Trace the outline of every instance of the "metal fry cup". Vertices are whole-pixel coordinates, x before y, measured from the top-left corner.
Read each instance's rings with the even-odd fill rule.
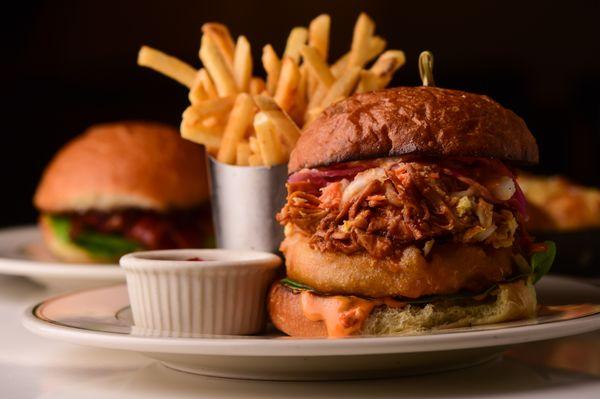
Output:
[[[283,227],[276,221],[275,216],[284,205],[286,200],[287,165],[281,165],[266,167],[239,166],[222,163],[209,156],[209,164],[212,210],[212,214],[216,235],[217,247],[227,249],[239,249],[263,251],[277,253],[280,244],[283,239]]]

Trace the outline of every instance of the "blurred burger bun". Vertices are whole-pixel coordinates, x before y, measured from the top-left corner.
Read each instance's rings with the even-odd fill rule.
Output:
[[[175,128],[155,122],[125,121],[92,126],[58,151],[45,170],[34,197],[34,204],[40,212],[39,224],[46,247],[53,255],[66,262],[89,263],[98,262],[115,263],[122,254],[93,251],[74,240],[74,234],[81,231],[81,227],[73,229],[73,221],[88,213],[103,215],[104,226],[108,225],[111,216],[130,211],[142,213],[137,219],[120,218],[121,227],[116,232],[105,232],[131,241],[134,237],[125,233],[134,229],[138,230],[137,237],[150,237],[165,226],[164,220],[172,220],[171,214],[179,212],[192,212],[208,202],[209,196],[204,148],[182,139]],[[68,221],[69,225],[62,230],[52,223],[58,217]],[[182,228],[169,222],[168,226],[173,226],[174,231],[169,230],[162,233],[174,237]],[[96,226],[87,226],[87,230],[103,234],[103,229],[95,230]],[[141,242],[137,249],[145,249]]]
[[[209,196],[204,151],[201,147],[182,139],[176,129],[159,123],[130,121],[95,125],[67,144],[57,153],[45,170],[34,197],[34,204],[40,211],[52,213],[82,211],[90,209],[106,211],[117,208],[138,208],[159,211],[194,207],[206,202]]]

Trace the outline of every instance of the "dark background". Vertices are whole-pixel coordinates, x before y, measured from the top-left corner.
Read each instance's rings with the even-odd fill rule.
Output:
[[[34,221],[36,214],[31,205],[31,197],[44,166],[59,147],[91,124],[122,119],[153,119],[177,125],[187,102],[187,89],[153,72],[136,66],[136,54],[141,44],[150,44],[198,66],[199,26],[204,22],[214,20],[226,23],[234,35],[245,34],[253,45],[256,61],[264,44],[272,43],[280,54],[290,28],[297,25],[305,25],[322,11],[332,15],[332,54],[334,58],[347,51],[355,19],[361,10],[368,12],[377,22],[377,33],[388,39],[389,47],[402,49],[407,55],[407,65],[396,74],[395,85],[419,85],[416,61],[420,50],[429,49],[435,54],[435,76],[437,85],[487,94],[523,117],[538,140],[542,158],[536,172],[565,174],[582,183],[600,186],[600,163],[597,155],[600,139],[600,104],[598,97],[600,82],[600,1],[519,2],[401,1],[203,1],[55,1],[32,1],[3,12],[3,58],[0,74],[3,103],[3,131],[0,149],[0,168],[3,172],[0,226]]]

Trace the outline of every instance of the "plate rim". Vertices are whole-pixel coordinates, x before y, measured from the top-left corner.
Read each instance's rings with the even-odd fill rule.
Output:
[[[105,263],[99,264],[67,263],[58,261],[54,262],[50,261],[46,262],[34,260],[4,257],[3,251],[7,246],[0,245],[0,274],[21,276],[37,278],[58,277],[68,280],[76,279],[119,280],[124,280],[125,274],[118,264],[111,264]],[[6,236],[21,235],[31,235],[31,239],[40,234],[37,225],[31,224],[29,225],[14,226],[0,229],[0,243]]]
[[[185,338],[133,336],[129,334],[93,331],[56,324],[39,318],[35,314],[35,309],[53,297],[30,307],[23,313],[22,323],[30,332],[46,337],[83,345],[148,353],[189,355],[253,357],[298,357],[366,355],[412,353],[505,346],[581,334],[600,329],[600,313],[568,320],[495,329],[474,331],[460,331],[442,334],[376,337],[355,337],[347,339],[305,338],[282,337],[270,339],[248,336],[237,338]]]

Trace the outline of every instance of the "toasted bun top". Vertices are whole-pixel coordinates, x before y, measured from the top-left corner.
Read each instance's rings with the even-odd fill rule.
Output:
[[[522,119],[486,96],[459,91],[432,87],[400,87],[381,91],[354,95],[327,108],[316,120],[306,127],[293,152],[288,166],[290,174],[305,167],[315,167],[361,159],[415,154],[429,156],[470,156],[494,158],[521,163],[538,163],[538,150],[536,141]]]
[[[54,157],[46,169],[34,197],[34,205],[43,212],[60,212],[94,210],[109,210],[119,208],[139,208],[163,211],[197,206],[208,199],[207,179],[204,153],[201,147],[182,139],[174,128],[162,124],[145,122],[121,122],[93,126],[63,147]]]

